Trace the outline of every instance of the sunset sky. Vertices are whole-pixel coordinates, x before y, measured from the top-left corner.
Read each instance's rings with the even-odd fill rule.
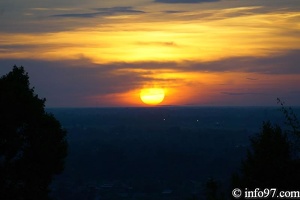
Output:
[[[47,97],[46,107],[85,107],[120,106],[145,106],[138,96],[142,88],[163,88],[165,92],[165,100],[159,105],[220,106],[275,106],[277,96],[291,106],[300,105],[300,0],[122,0],[42,0],[0,0],[0,76],[4,75],[11,70],[13,65],[24,66],[30,77],[31,83],[40,97]]]

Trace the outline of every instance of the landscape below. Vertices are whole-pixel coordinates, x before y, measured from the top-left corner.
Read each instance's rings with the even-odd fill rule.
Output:
[[[46,110],[54,115],[68,132],[69,152],[64,173],[56,177],[51,187],[52,191],[51,196],[55,199],[73,200],[85,199],[89,200],[104,199],[111,200],[115,199],[124,200],[139,199],[148,200],[189,199],[195,196],[201,199],[205,194],[205,185],[207,181],[213,179],[225,190],[230,186],[231,174],[239,169],[241,160],[245,158],[246,152],[249,147],[249,137],[260,131],[263,121],[269,121],[284,127],[284,116],[280,111],[280,107],[154,107],[150,108],[50,108]],[[299,116],[300,108],[294,108],[295,113]]]

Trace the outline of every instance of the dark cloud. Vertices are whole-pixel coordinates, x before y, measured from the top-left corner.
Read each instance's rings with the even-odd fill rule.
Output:
[[[64,31],[71,31],[83,25],[83,24],[87,26],[93,23],[88,21],[90,20],[86,20],[83,22],[79,22],[77,19],[76,23],[72,23],[71,24],[69,20],[53,20],[53,18],[46,17],[41,17],[38,19],[33,21],[31,20],[22,19],[18,20],[10,21],[9,20],[1,22],[1,33],[50,33]],[[76,20],[74,17],[74,21]]]
[[[21,65],[25,67],[32,77],[34,81],[41,81],[51,83],[51,87],[57,88],[57,90],[66,93],[77,92],[86,95],[87,93],[92,95],[96,94],[117,93],[126,91],[134,86],[138,86],[138,83],[148,79],[140,77],[140,74],[134,72],[130,73],[128,72],[116,73],[116,70],[127,68],[120,65],[122,64],[107,65],[95,64],[86,59],[59,61],[50,61],[17,59],[15,60],[0,60],[1,66],[7,66],[1,68],[0,73],[6,73],[3,71],[9,71],[14,64],[19,66]],[[121,80],[123,84],[119,84]]]
[[[201,62],[187,61],[178,63],[176,62],[143,62],[125,63],[117,64],[126,69],[136,69],[141,68],[145,70],[157,70],[161,69],[172,70],[186,72],[245,72],[249,73],[272,74],[300,74],[300,69],[299,65],[300,61],[300,50],[291,50],[283,53],[260,57],[236,57],[228,58],[220,60],[207,62]],[[245,77],[249,80],[255,80],[255,78]],[[161,45],[167,45],[162,43]]]
[[[184,13],[187,11],[173,10],[165,10],[167,11],[163,11],[163,13],[171,14]]]
[[[98,16],[96,15],[101,15],[101,13],[97,12],[93,13],[77,13],[63,14],[53,15],[50,17],[64,17],[69,18],[67,17],[74,18],[92,18]]]
[[[223,94],[233,96],[250,95],[263,95],[263,93],[259,93],[245,92],[221,92],[221,94]]]
[[[55,61],[30,60],[28,59],[16,59],[12,60],[8,59],[0,59],[0,77],[11,70],[13,65],[24,66],[26,70],[29,74],[32,86],[35,86],[36,90],[40,97],[47,97],[47,106],[76,106],[83,105],[87,97],[102,96],[123,93],[135,89],[140,89],[145,84],[151,82],[169,82],[170,79],[151,78],[149,75],[154,74],[153,70],[146,70],[142,73],[131,70],[129,69],[139,69],[143,68],[142,63],[124,63],[102,64],[93,64],[90,60],[83,58],[77,60]]]
[[[144,13],[144,11],[136,10],[132,8],[134,7],[113,7],[109,8],[99,8],[93,9],[101,12],[114,13],[136,13],[141,14],[139,13]]]
[[[153,78],[161,69],[168,73],[177,72],[238,72],[246,72],[272,75],[289,74],[296,74],[300,75],[300,69],[298,65],[300,62],[300,49],[283,54],[257,58],[253,57],[233,58],[218,61],[197,63],[188,61],[180,63],[172,62],[137,62],[129,63],[123,62],[107,64],[95,64],[90,60],[83,57],[76,60],[54,61],[48,61],[24,59],[0,59],[0,76],[5,74],[11,70],[13,65],[23,65],[29,73],[32,85],[36,87],[37,93],[42,97],[47,97],[47,106],[82,106],[87,97],[102,96],[123,93],[140,88],[147,83],[158,82],[170,87],[176,86],[177,84],[186,85],[196,80],[184,80],[175,77],[167,78]],[[231,96],[243,96],[247,95],[262,96],[265,94],[263,90],[255,91],[251,90],[241,91],[230,91],[226,90],[219,94]],[[281,83],[273,87],[266,85],[262,87],[277,94],[278,87],[286,87],[290,84],[295,85],[295,88],[290,90],[298,91],[296,87],[299,82],[294,80],[287,83]],[[253,81],[255,80],[264,82],[264,80],[249,76],[244,78]],[[191,87],[199,83],[192,83]],[[292,93],[290,99],[295,98]]]
[[[216,2],[221,0],[155,0],[155,2],[164,3],[199,3],[212,2]]]
[[[8,44],[4,45],[0,45],[0,52],[7,53],[18,52],[35,51],[33,50],[41,48],[54,49],[66,47],[68,47],[71,45],[67,44],[58,44],[60,45],[52,44],[38,44],[40,45],[34,44]]]
[[[64,9],[48,8],[44,8],[47,10],[43,10],[43,8],[35,10],[33,9],[29,11],[33,14],[29,16],[16,16],[17,20],[3,20],[2,21],[0,17],[1,25],[1,32],[12,33],[48,33],[64,31],[71,31],[80,27],[95,27],[95,20],[84,20],[85,19],[97,18],[97,26],[99,27],[106,19],[103,18],[106,16],[116,16],[124,14],[127,15],[136,15],[145,13],[144,11],[135,9],[132,7],[111,7],[109,8],[93,8],[83,11],[77,11]],[[56,20],[58,19],[67,19],[65,20]],[[77,20],[82,18],[83,20]]]
[[[259,79],[255,78],[247,77],[246,79],[248,80],[255,81]]]
[[[109,8],[96,8],[91,10],[95,10],[97,12],[81,13],[67,13],[61,14],[51,15],[51,17],[58,17],[75,18],[93,18],[99,16],[108,16],[125,13],[128,14],[141,14],[146,12],[140,10],[136,10],[131,7],[113,7]]]
[[[267,56],[259,57],[239,57],[227,58],[222,60],[216,61],[195,63],[191,62],[182,70],[186,71],[201,71],[206,72],[204,71],[213,72],[249,72],[265,74],[300,74],[300,68],[298,63],[300,63],[300,50],[292,50],[290,51]]]

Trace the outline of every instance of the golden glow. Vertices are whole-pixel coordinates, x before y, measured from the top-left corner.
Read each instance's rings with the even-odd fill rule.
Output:
[[[164,89],[160,88],[144,88],[146,89],[142,89],[140,93],[140,99],[141,99],[143,103],[150,105],[155,105],[159,104],[163,101],[165,96],[165,92]]]
[[[230,72],[206,73],[194,73],[192,77],[187,73],[181,78],[176,80],[176,85],[172,82],[169,87],[162,87],[166,98],[161,101],[165,105],[218,105],[221,103],[229,105],[232,100],[232,98],[240,100],[239,105],[247,104],[244,98],[255,100],[263,97],[269,94],[279,92],[276,90],[284,91],[288,88],[290,88],[294,85],[299,85],[299,74],[289,75],[277,75],[252,73]],[[92,96],[87,99],[87,105],[102,106],[105,101],[107,106],[118,106],[122,105],[127,106],[146,106],[142,100],[140,88],[122,93],[118,93],[103,95]],[[276,103],[276,96],[269,95],[268,103],[272,102]],[[157,82],[155,85],[163,85],[163,81],[161,84]],[[149,83],[149,87],[145,87],[145,91],[151,87]],[[145,104],[149,105],[158,105],[156,104]]]
[[[250,94],[254,94],[259,98],[268,92],[259,91],[262,85],[271,91],[273,87],[267,88],[269,83],[276,84],[280,82],[273,76],[246,73],[248,70],[252,72],[251,65],[245,67],[243,62],[238,66],[229,66],[230,60],[238,59],[246,57],[248,59],[269,56],[273,57],[291,51],[299,49],[300,39],[300,11],[296,9],[275,9],[264,7],[245,7],[240,1],[220,1],[217,7],[209,4],[176,4],[146,4],[136,9],[146,11],[141,14],[126,13],[106,16],[97,16],[90,18],[45,18],[35,24],[44,23],[52,27],[58,26],[60,31],[47,32],[31,31],[18,33],[0,32],[0,59],[66,60],[76,66],[85,67],[93,66],[106,68],[102,73],[108,73],[106,76],[127,77],[128,83],[124,88],[121,82],[116,82],[113,87],[119,87],[118,92],[92,96],[86,100],[95,103],[103,101],[110,105],[127,105],[140,106],[144,104],[155,105],[162,102],[166,105],[183,105],[196,102],[204,105],[225,100],[233,97],[237,99]],[[215,61],[224,59],[225,67],[209,64]],[[49,12],[47,8],[32,8],[33,11]],[[182,10],[182,12],[164,12],[168,10]],[[140,91],[142,87],[148,88]],[[67,28],[62,28],[64,23]],[[295,85],[299,85],[295,79]],[[235,6],[226,5],[230,3]],[[220,65],[224,64],[220,60]]]
[[[118,16],[117,19],[107,19],[106,24],[99,26],[95,25],[90,27],[80,28],[71,31],[48,33],[26,33],[20,34],[0,33],[0,40],[2,45],[0,58],[31,58],[51,60],[62,59],[70,59],[87,58],[97,63],[126,62],[154,61],[158,62],[173,61],[171,62],[194,61],[208,61],[217,60],[230,57],[245,56],[264,56],[272,54],[275,52],[299,48],[300,38],[295,33],[300,30],[300,12],[288,12],[284,13],[278,12],[262,14],[240,15],[239,12],[254,9],[258,9],[256,7],[216,10],[207,10],[205,14],[211,17],[203,18],[199,16],[204,13],[192,11],[184,13],[178,16],[170,24],[168,20],[160,21],[149,13],[139,17],[135,16],[130,22],[121,18],[129,16]],[[182,21],[179,17],[191,16],[188,21]],[[22,47],[17,51],[10,49],[20,45]],[[97,22],[90,21],[92,24]]]

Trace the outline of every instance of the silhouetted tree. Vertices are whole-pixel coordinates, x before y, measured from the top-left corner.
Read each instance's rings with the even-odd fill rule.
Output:
[[[251,148],[247,154],[247,158],[242,163],[241,172],[240,176],[236,174],[232,177],[233,181],[233,188],[261,188],[274,188],[290,190],[294,188],[299,188],[299,160],[293,158],[292,153],[291,143],[288,138],[287,133],[283,132],[279,126],[274,126],[269,122],[264,122],[262,128],[261,132],[257,135],[251,138]]]
[[[291,107],[286,107],[284,102],[277,98],[277,103],[281,105],[281,110],[284,115],[285,119],[285,125],[287,125],[287,130],[285,130],[286,134],[288,134],[288,136],[291,142],[291,145],[292,155],[295,160],[300,159],[300,124],[298,119],[296,115]]]
[[[251,139],[251,145],[252,149],[248,151],[246,160],[242,164],[242,183],[244,187],[253,188],[259,187],[263,188],[270,187],[284,187],[287,181],[286,178],[289,163],[291,159],[289,143],[285,134],[283,134],[281,128],[278,126],[273,127],[270,122],[264,122],[261,133]]]
[[[52,115],[45,112],[45,99],[40,99],[34,92],[34,88],[30,88],[29,77],[23,67],[18,67],[14,66],[12,71],[0,78],[0,199],[8,200],[12,199],[17,200],[42,199],[48,199],[48,187],[51,182],[54,175],[61,173],[64,167],[64,160],[67,154],[66,131],[62,129],[61,125]]]
[[[296,115],[291,107],[286,108],[285,103],[278,98],[277,99],[277,103],[281,105],[281,110],[285,117],[285,124],[293,130],[290,131],[289,129],[288,131],[296,136],[300,137],[300,124],[298,119]]]
[[[285,117],[285,123],[287,126],[283,132],[280,126],[274,126],[269,122],[264,122],[260,133],[250,139],[251,145],[251,149],[248,150],[246,159],[242,161],[241,172],[232,174],[232,188],[238,188],[242,189],[246,188],[250,189],[259,188],[263,189],[266,188],[276,188],[280,190],[298,190],[300,186],[300,145],[299,141],[300,137],[300,130],[299,132],[300,125],[296,115],[290,107],[286,108],[283,103],[278,97],[277,101],[281,106],[281,110]]]

